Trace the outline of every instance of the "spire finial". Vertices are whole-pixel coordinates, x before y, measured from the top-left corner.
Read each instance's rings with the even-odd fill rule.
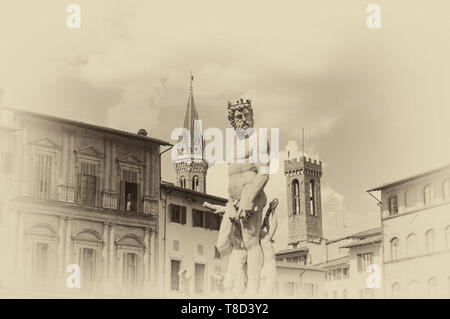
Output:
[[[304,128],[302,128],[302,136],[301,151],[301,156],[303,157],[305,156],[304,151]]]
[[[192,71],[190,71],[190,90],[192,93],[193,89],[193,83],[194,77],[192,73]]]

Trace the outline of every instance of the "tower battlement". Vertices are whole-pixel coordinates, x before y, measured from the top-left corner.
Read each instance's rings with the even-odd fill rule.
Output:
[[[315,159],[308,158],[304,156],[299,157],[301,158],[295,158],[288,160],[284,160],[284,171],[285,175],[293,173],[300,173],[300,171],[305,171],[309,174],[313,174],[321,176],[322,174],[322,161],[318,161]]]

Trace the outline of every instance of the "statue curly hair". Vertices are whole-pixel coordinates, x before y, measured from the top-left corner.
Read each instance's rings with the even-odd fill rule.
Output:
[[[253,116],[253,110],[251,104],[251,100],[247,100],[245,101],[241,98],[235,105],[231,104],[231,102],[228,102],[228,119],[233,128],[246,130],[253,127],[254,123]]]

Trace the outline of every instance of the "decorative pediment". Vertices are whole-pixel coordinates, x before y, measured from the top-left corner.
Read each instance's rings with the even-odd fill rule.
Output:
[[[90,229],[85,229],[72,236],[73,241],[74,240],[82,241],[95,242],[103,242],[103,240],[102,235],[97,232],[97,231]]]
[[[144,247],[144,243],[142,239],[141,239],[137,236],[133,234],[128,234],[123,236],[122,236],[115,240],[115,242],[117,245],[128,246],[140,247]]]
[[[84,156],[97,158],[101,158],[103,157],[102,153],[92,146],[90,145],[88,145],[82,148],[78,151],[78,155]]]
[[[44,223],[39,223],[30,228],[27,232],[29,234],[34,235],[47,236],[49,237],[56,236],[56,232],[51,225]]]
[[[60,146],[48,138],[44,138],[31,142],[32,145],[38,147],[50,149],[57,150],[61,147]]]
[[[119,158],[119,161],[125,163],[137,165],[141,165],[143,162],[133,154],[131,153],[129,153]]]

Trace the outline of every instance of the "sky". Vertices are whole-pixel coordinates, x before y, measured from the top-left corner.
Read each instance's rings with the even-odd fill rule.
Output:
[[[4,91],[2,101],[4,105],[73,119],[135,132],[144,127],[152,137],[170,140],[171,131],[182,124],[188,96],[190,70],[194,75],[194,95],[203,127],[227,128],[226,102],[242,97],[252,99],[257,127],[280,128],[280,159],[287,158],[287,149],[297,155],[302,126],[305,130],[305,153],[323,161],[322,194],[325,237],[334,238],[379,224],[379,212],[376,203],[365,191],[371,187],[450,163],[449,133],[450,103],[450,22],[448,15],[450,4],[447,0],[423,1],[408,0],[382,1],[345,0],[285,1],[169,1],[76,0],[81,9],[81,29],[68,29],[66,8],[72,1],[53,0],[27,1],[0,1],[0,88]],[[226,175],[224,168],[217,165],[208,172],[208,192],[226,197],[222,182]],[[284,177],[281,172],[272,176],[266,190],[268,197],[285,198]],[[381,29],[369,29],[366,25],[367,5],[375,2],[381,7]],[[175,176],[168,152],[163,159],[163,178],[172,182]],[[279,206],[281,235],[285,226],[285,208]],[[284,245],[284,238],[275,238],[280,245]]]

